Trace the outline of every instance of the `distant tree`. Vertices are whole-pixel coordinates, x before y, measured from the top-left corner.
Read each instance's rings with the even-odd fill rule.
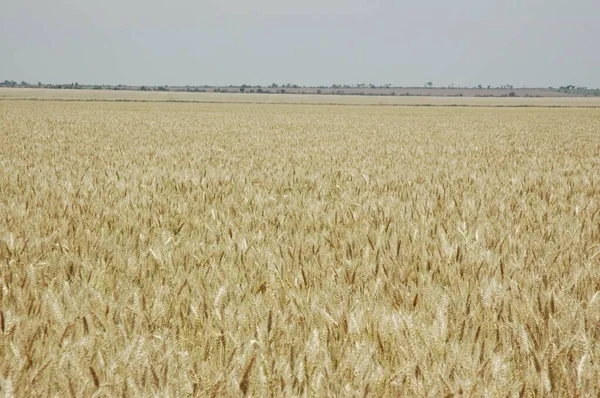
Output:
[[[430,80],[430,82],[427,82],[427,85],[430,89],[433,85],[433,84]]]
[[[477,88],[480,89],[482,89],[483,88],[481,84],[479,84]]]
[[[246,89],[246,87],[242,86],[243,87],[239,87],[241,88],[239,89],[241,93],[244,93]]]
[[[487,88],[488,90],[491,89],[491,85],[488,85]]]
[[[317,94],[322,94],[322,92],[319,88],[317,91]]]
[[[274,83],[271,83],[273,84],[269,87],[274,88],[278,88],[279,87],[278,84]]]
[[[507,95],[510,97],[515,97],[516,95],[517,94],[513,91],[512,91]]]
[[[37,83],[38,87],[42,87],[43,84],[40,82]]]
[[[20,85],[23,86],[30,86],[28,85],[30,84],[25,81],[21,81]]]

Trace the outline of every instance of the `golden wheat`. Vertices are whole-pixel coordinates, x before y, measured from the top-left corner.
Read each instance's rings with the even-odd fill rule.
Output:
[[[423,108],[305,105],[40,102],[0,100],[0,387],[6,395],[186,395],[321,396],[476,395],[598,395],[600,391],[600,110],[596,109]]]

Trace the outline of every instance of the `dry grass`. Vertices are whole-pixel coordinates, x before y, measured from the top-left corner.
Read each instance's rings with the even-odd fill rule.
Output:
[[[278,105],[0,102],[0,386],[6,395],[249,395],[258,396],[453,395],[598,395],[600,391],[600,111],[593,109],[504,109],[348,107]]]

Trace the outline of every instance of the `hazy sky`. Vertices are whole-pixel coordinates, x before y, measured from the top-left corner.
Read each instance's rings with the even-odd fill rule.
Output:
[[[302,0],[220,0],[8,0],[0,7],[0,79],[50,83],[127,84],[169,85],[293,83],[303,85],[320,85],[365,83],[421,86],[429,80],[438,85],[475,85],[554,86],[572,84],[600,88],[600,0],[411,0]]]

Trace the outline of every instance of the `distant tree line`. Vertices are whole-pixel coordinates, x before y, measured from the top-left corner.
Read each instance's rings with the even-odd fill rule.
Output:
[[[273,83],[267,86],[243,84],[239,86],[232,85],[216,87],[207,85],[199,86],[174,86],[162,85],[156,86],[102,85],[82,85],[77,82],[62,84],[44,84],[40,81],[36,84],[31,84],[25,81],[4,80],[0,82],[0,87],[33,87],[55,89],[82,89],[105,90],[130,90],[166,92],[171,91],[200,93],[204,92],[227,93],[252,93],[283,94],[289,92],[300,94],[308,94],[312,93],[334,95],[384,95],[399,96],[422,95],[418,93],[402,92],[403,89],[424,89],[453,90],[451,95],[462,96],[463,92],[456,91],[461,89],[490,90],[511,90],[510,92],[498,93],[497,95],[509,97],[519,96],[511,83],[494,87],[490,85],[485,86],[481,84],[471,87],[456,86],[452,84],[446,87],[436,87],[430,80],[420,87],[398,87],[391,84],[377,85],[370,83],[342,84],[333,84],[329,86],[302,86],[291,83]],[[572,85],[567,85],[556,88],[547,87],[552,91],[581,96],[600,96],[600,89],[593,89]],[[475,96],[490,96],[494,95],[484,91],[480,94]],[[531,94],[526,93],[520,95],[531,96]]]
[[[61,88],[78,89],[83,88],[77,82],[73,83],[65,84],[43,84],[41,81],[36,84],[31,84],[25,81],[18,82],[11,80],[5,80],[0,83],[0,87],[31,87],[48,88],[63,89]]]

